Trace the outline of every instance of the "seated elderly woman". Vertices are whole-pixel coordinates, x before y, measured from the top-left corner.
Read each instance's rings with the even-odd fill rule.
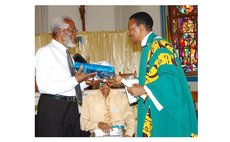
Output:
[[[128,102],[127,96],[125,94],[118,92],[113,89],[111,89],[107,82],[103,82],[99,84],[99,89],[85,96],[83,100],[81,117],[80,118],[81,129],[85,131],[89,131],[92,133],[96,131],[94,130],[100,130],[106,134],[109,134],[114,128],[114,126],[124,126],[124,130],[122,136],[128,137],[132,137],[134,134],[136,130],[136,126],[135,117],[133,111]]]

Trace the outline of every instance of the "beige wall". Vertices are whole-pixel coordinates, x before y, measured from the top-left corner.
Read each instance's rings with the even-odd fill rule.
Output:
[[[115,12],[115,7],[119,7],[117,6],[93,6],[87,5],[85,6],[86,12],[85,16],[86,22],[86,30],[89,31],[113,31],[118,30],[114,27],[116,27],[115,23],[119,24],[121,22],[128,22],[128,18],[122,20],[117,18]],[[47,24],[47,20],[40,19],[43,21],[41,22],[36,22],[36,24],[42,23],[42,25],[40,26],[35,26],[38,27],[42,27],[44,24],[45,30],[43,29],[39,31],[45,32],[47,28],[47,26],[49,27],[51,20],[55,17],[59,15],[68,15],[72,17],[75,21],[79,31],[82,31],[80,16],[79,11],[79,6],[74,6],[70,5],[72,6],[47,6],[48,8],[47,12],[46,12],[48,16],[48,22]],[[154,25],[153,29],[157,34],[161,34],[160,15],[160,6],[136,6],[136,12],[141,11],[145,11],[147,12],[153,17],[154,21]],[[127,25],[125,23],[122,30],[127,29]],[[39,30],[35,30],[37,34],[38,32]],[[125,16],[129,18],[130,15]],[[50,32],[48,28],[48,32]],[[37,14],[36,11],[35,14]]]
[[[80,31],[81,29],[81,24],[79,10],[79,6],[48,6],[48,25],[50,25],[52,21],[52,19],[60,15],[67,15],[72,17],[76,23],[76,24]]]
[[[161,20],[160,13],[160,6],[140,6],[139,9],[140,11],[144,11],[148,13],[152,16],[154,23],[153,27],[153,31],[159,35],[161,35],[161,22],[160,18]]]
[[[189,86],[190,86],[190,90],[193,91],[198,91],[198,82],[188,82]]]
[[[114,31],[115,29],[115,21],[114,6],[86,6],[86,16],[85,14],[86,22],[86,30],[89,31]]]

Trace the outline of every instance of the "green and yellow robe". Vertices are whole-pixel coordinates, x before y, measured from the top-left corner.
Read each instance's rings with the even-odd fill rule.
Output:
[[[193,136],[198,134],[198,128],[197,119],[193,102],[190,90],[185,76],[176,52],[171,44],[155,34],[153,31],[149,36],[147,42],[146,46],[142,47],[142,51],[141,55],[139,73],[139,85],[145,85],[149,88],[153,95],[157,100],[164,108],[160,110],[158,110],[148,95],[145,99],[139,97],[138,104],[137,137],[145,136],[152,137],[188,137]]]

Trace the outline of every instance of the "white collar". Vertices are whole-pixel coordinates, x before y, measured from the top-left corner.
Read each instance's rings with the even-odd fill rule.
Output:
[[[151,31],[148,35],[147,34],[141,42],[141,46],[143,47],[146,46],[149,35],[153,32]]]
[[[66,50],[69,49],[65,47],[67,46],[65,46],[56,40],[54,39],[52,39],[52,44],[53,44],[57,47],[63,52],[66,53]]]

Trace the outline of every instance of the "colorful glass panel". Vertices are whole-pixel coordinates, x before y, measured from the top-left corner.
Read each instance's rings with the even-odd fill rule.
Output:
[[[176,7],[178,11],[182,14],[187,14],[193,11],[193,6],[185,5],[181,5],[183,6],[178,6]]]
[[[198,28],[197,21],[197,6],[191,6],[185,5],[183,6],[171,6],[170,9],[171,22],[172,40],[173,44],[177,51],[183,68],[185,72],[197,72],[198,70],[198,36],[197,32],[198,32],[197,26]]]

